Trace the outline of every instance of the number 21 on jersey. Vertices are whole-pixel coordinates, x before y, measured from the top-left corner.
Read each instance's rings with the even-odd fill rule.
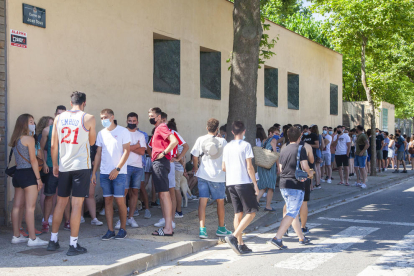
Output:
[[[79,128],[77,128],[73,130],[74,134],[73,140],[72,141],[70,135],[71,137],[72,132],[71,128],[67,127],[63,127],[61,131],[62,134],[66,134],[65,133],[67,129],[67,134],[62,138],[61,143],[61,144],[65,143],[72,144],[78,144],[77,140],[78,136]]]

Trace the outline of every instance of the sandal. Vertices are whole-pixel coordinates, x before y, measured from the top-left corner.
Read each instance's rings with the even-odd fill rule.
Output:
[[[272,207],[271,209],[264,208],[264,211],[267,211],[272,212],[277,210]]]
[[[168,234],[164,233],[163,229],[165,228],[160,228],[151,234],[154,236],[173,236],[174,233],[170,234]]]
[[[336,185],[344,185],[344,183],[342,182],[340,182]]]
[[[345,186],[350,186],[349,183],[345,183]]]

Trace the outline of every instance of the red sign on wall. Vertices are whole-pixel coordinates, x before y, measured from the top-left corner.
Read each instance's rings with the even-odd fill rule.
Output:
[[[11,30],[11,39],[10,37],[11,46],[13,46],[23,48],[27,48],[27,33],[15,30]]]

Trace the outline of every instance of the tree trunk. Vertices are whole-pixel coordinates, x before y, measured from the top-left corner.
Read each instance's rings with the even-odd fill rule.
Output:
[[[365,61],[366,61],[365,57],[365,53],[367,41],[367,38],[363,37],[362,39],[361,56],[361,77],[362,83],[366,93],[367,99],[371,108],[371,142],[370,140],[371,146],[371,176],[375,176],[376,174],[376,163],[377,159],[376,154],[376,138],[375,131],[376,127],[375,120],[375,104],[371,93],[372,93],[371,89],[368,86],[366,80]]]
[[[262,29],[260,13],[260,0],[234,0],[233,23],[234,33],[231,69],[230,89],[229,98],[229,110],[227,122],[227,140],[229,141],[234,138],[231,132],[231,126],[234,121],[239,120],[243,121],[246,127],[246,140],[254,146],[256,136],[257,86],[259,59],[259,47],[263,31]]]

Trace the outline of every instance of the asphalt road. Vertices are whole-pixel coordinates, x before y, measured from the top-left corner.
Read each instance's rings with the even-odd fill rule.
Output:
[[[210,249],[172,262],[145,272],[143,275],[239,275],[348,275],[414,275],[414,180],[411,179],[392,187],[319,212],[310,216],[308,222],[311,233],[306,236],[312,240],[311,244],[304,246],[299,245],[296,235],[284,239],[284,243],[289,247],[285,250],[279,250],[268,242],[274,235],[276,229],[254,235],[247,235],[246,244],[253,250],[252,254],[240,256],[236,255],[226,244],[219,245]]]

